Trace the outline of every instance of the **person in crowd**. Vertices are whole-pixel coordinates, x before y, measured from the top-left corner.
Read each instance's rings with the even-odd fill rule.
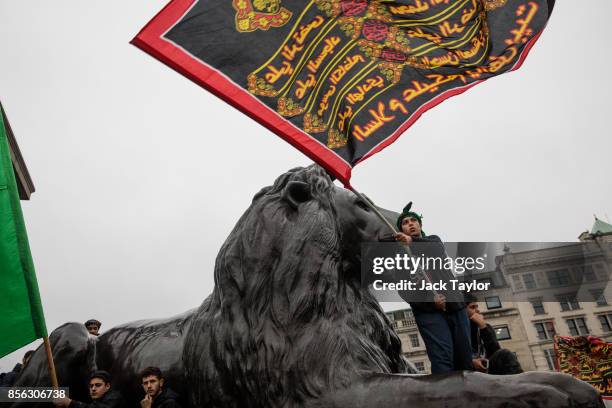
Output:
[[[98,336],[101,325],[101,322],[95,319],[89,319],[91,320],[87,320],[84,324],[87,330],[91,335]]]
[[[12,387],[22,370],[24,369],[31,357],[34,352],[33,350],[28,350],[24,355],[21,363],[17,363],[13,369],[13,370],[7,373],[3,373],[0,377],[0,387]]]
[[[522,366],[521,366],[515,353],[507,349],[500,349],[491,356],[489,360],[489,366],[488,373],[494,375],[504,375],[519,374],[523,372]]]
[[[414,314],[416,323],[425,344],[427,354],[431,362],[431,369],[433,374],[462,370],[472,370],[472,355],[470,341],[470,328],[462,293],[458,291],[446,290],[428,290],[419,290],[416,297],[414,291],[406,290],[398,292],[401,298],[410,304]],[[408,203],[396,221],[399,232],[395,236],[395,240],[409,246],[415,257],[422,256],[432,258],[446,258],[446,251],[442,242],[438,236],[425,234],[422,228],[422,216],[411,210],[412,203]],[[446,282],[455,278],[452,272],[440,267],[435,267],[417,272],[425,282]],[[417,246],[419,254],[414,253]]]
[[[477,299],[473,294],[467,293],[465,296],[468,316],[470,320],[471,336],[471,340],[473,355],[473,366],[476,371],[487,372],[490,374],[501,375],[516,374],[524,372],[515,353],[509,350],[501,348],[496,336],[495,332],[491,325],[487,323],[484,317],[480,312]]]
[[[59,407],[80,408],[126,408],[127,405],[123,397],[119,392],[112,389],[111,384],[111,376],[107,371],[99,370],[92,373],[89,380],[89,392],[92,402],[90,403],[82,402],[70,399],[71,398],[58,398],[54,400],[54,404]]]
[[[145,391],[145,396],[141,402],[141,408],[179,408],[181,407],[178,401],[178,395],[172,390],[165,386],[165,382],[161,370],[157,367],[147,367],[142,371],[141,376],[143,390]]]
[[[501,348],[497,339],[494,329],[486,321],[484,317],[480,312],[477,299],[472,293],[466,293],[465,296],[467,315],[470,320],[470,337],[472,348],[472,360],[475,371],[487,372],[488,366],[488,362],[492,355]]]

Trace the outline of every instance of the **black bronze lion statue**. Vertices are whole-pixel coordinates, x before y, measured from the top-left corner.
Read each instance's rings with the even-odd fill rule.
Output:
[[[111,371],[115,385],[133,405],[142,397],[138,374],[146,366],[157,365],[165,372],[169,386],[184,395],[186,405],[192,407],[409,407],[413,408],[456,407],[601,407],[601,401],[594,388],[567,375],[535,372],[503,377],[470,372],[459,372],[443,375],[415,376],[411,365],[401,355],[401,344],[384,312],[368,290],[362,289],[360,281],[360,243],[374,241],[388,233],[383,223],[350,191],[337,187],[320,167],[291,169],[258,193],[219,251],[215,267],[215,289],[199,308],[166,320],[133,322],[110,330],[95,339],[88,336],[82,324],[70,323],[56,330],[52,336],[61,383],[70,385],[72,394],[85,398],[85,373],[95,368]],[[49,385],[42,349],[22,373],[17,385]]]

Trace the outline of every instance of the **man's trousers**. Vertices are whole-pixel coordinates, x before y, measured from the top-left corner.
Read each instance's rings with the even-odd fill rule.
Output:
[[[445,312],[427,312],[413,311],[417,326],[426,346],[427,354],[430,360],[432,374],[473,369],[469,319],[465,308],[457,311]]]

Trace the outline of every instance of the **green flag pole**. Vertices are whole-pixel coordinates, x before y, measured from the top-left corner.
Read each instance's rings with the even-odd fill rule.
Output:
[[[43,340],[49,371],[50,376],[52,385],[53,388],[58,389],[59,385],[53,357],[50,342],[48,336],[43,336]]]

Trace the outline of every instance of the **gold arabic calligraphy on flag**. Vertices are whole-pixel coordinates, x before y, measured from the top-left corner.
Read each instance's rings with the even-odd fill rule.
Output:
[[[413,0],[406,5],[388,1],[348,0],[315,0],[307,2],[293,23],[292,28],[278,49],[260,66],[247,76],[248,91],[260,97],[275,98],[277,113],[288,118],[301,117],[301,129],[312,135],[326,132],[327,147],[342,148],[352,137],[352,143],[364,142],[388,123],[401,123],[419,107],[418,102],[425,96],[433,97],[445,86],[466,84],[491,76],[515,63],[521,47],[535,34],[531,24],[539,9],[535,1],[521,1],[514,13],[516,18],[505,38],[505,51],[499,55],[490,55],[491,43],[487,12],[507,6],[507,0]]]

